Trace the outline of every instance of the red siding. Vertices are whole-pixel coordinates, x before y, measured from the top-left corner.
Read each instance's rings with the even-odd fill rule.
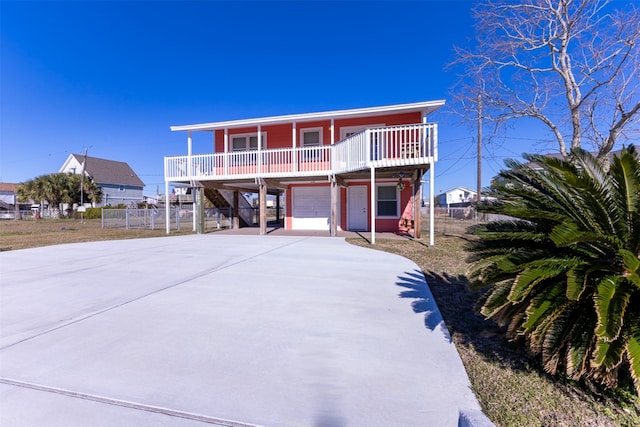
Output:
[[[389,126],[396,125],[421,123],[422,117],[420,113],[415,113],[408,113],[346,119],[339,119],[335,120],[335,142],[340,141],[340,129],[343,127],[360,126],[364,126],[372,124],[383,124]],[[292,123],[287,124],[267,125],[261,127],[262,132],[267,132],[267,148],[271,149],[276,148],[290,148],[292,145]],[[300,129],[322,127],[323,139],[323,144],[328,146],[331,142],[331,120],[321,120],[323,121],[305,122],[298,122],[296,132],[297,146],[300,146]],[[224,152],[224,131],[221,129],[215,131],[215,152]],[[229,130],[229,136],[240,134],[257,133],[257,126],[251,127],[232,129]]]

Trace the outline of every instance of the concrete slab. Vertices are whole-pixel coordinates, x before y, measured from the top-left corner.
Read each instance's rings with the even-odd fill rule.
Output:
[[[77,244],[0,253],[0,425],[39,425],[42,419],[50,426],[117,425],[189,426],[194,425],[329,426],[458,426],[460,414],[480,411],[460,360],[421,272],[413,262],[397,256],[350,245],[340,238],[292,236],[235,236],[216,234]]]

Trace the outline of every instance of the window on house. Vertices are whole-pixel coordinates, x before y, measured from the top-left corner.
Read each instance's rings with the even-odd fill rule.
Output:
[[[232,157],[231,164],[235,165],[244,164],[257,164],[258,137],[257,133],[247,134],[231,135],[231,152],[252,152]],[[266,132],[261,132],[261,140],[262,149],[266,149]]]
[[[399,216],[399,205],[398,201],[399,199],[396,185],[379,185],[377,188],[377,217],[393,217],[395,218]]]
[[[118,191],[121,192],[125,192],[126,190],[125,186],[120,185]]]
[[[357,126],[342,127],[340,131],[341,135],[341,140],[347,138],[368,128],[370,129],[375,128],[383,127],[386,125],[383,123],[379,124],[372,124]],[[379,135],[375,133],[371,135],[371,149],[370,160],[375,160],[383,158],[381,151],[383,149],[383,145],[379,140]]]
[[[322,145],[322,128],[311,128],[307,129],[301,129],[301,146],[305,148],[314,147],[318,147]],[[303,153],[302,160],[308,161],[321,159],[321,155],[320,151],[316,150],[304,150]]]
[[[235,135],[231,136],[232,146],[232,151],[250,151],[258,149],[258,140],[257,133],[252,134]],[[262,131],[262,148],[265,149],[266,147],[266,133]]]

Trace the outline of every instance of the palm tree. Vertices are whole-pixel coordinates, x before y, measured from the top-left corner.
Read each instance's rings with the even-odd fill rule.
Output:
[[[79,204],[83,201],[84,202],[98,203],[102,201],[103,192],[101,187],[96,184],[91,177],[87,176],[82,179],[81,175],[77,174],[73,175],[69,175],[69,191],[72,196],[72,202]],[[82,186],[83,190],[82,198],[81,196],[80,187]]]
[[[490,286],[481,301],[481,313],[506,327],[508,338],[522,338],[532,353],[541,357],[545,370],[553,374],[563,371],[571,380],[587,379],[608,387],[617,387],[620,378],[630,375],[640,395],[640,157],[633,146],[623,150],[616,158],[607,174],[592,154],[575,149],[567,160],[535,155],[524,156],[530,163],[507,162],[508,170],[502,171],[494,182],[491,194],[499,201],[478,206],[480,211],[502,214],[512,218],[490,223],[476,228],[478,239],[469,245],[471,268],[470,277],[477,287]]]
[[[62,204],[80,203],[81,199],[80,193],[81,179],[80,175],[60,173],[38,176],[34,179],[20,184],[16,190],[21,201],[33,200],[38,202],[47,201],[52,208],[54,216],[59,215],[62,211]],[[83,189],[86,200],[96,203],[100,202],[102,198],[102,189],[89,177],[85,177]]]

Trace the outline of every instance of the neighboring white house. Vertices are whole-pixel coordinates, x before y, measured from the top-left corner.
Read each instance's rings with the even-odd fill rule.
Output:
[[[80,174],[84,171],[85,175],[91,177],[96,184],[101,187],[103,194],[102,202],[98,203],[94,207],[124,204],[125,205],[136,205],[144,201],[143,190],[145,185],[128,164],[124,162],[109,160],[86,156],[79,154],[70,154],[58,172]]]
[[[466,203],[470,203],[475,201],[477,197],[477,193],[469,188],[463,186],[459,186],[449,190],[436,196],[436,200],[437,199],[440,206],[449,206],[453,204]]]

